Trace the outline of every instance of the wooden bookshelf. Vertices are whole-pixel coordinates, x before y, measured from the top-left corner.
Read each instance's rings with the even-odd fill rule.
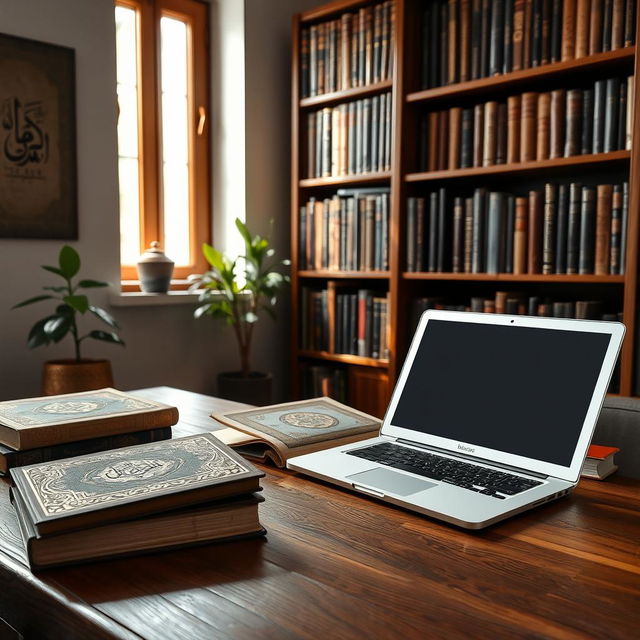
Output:
[[[377,3],[372,0],[340,0],[296,16],[293,23],[292,88],[292,175],[291,179],[292,293],[292,326],[291,337],[292,395],[297,398],[301,391],[300,376],[303,366],[334,363],[346,370],[350,388],[348,403],[365,411],[380,414],[398,375],[411,338],[408,320],[415,297],[437,296],[450,289],[468,299],[480,292],[501,290],[510,284],[536,295],[545,295],[545,290],[562,293],[571,299],[601,296],[621,310],[627,331],[621,354],[619,394],[633,395],[638,365],[635,361],[638,248],[640,232],[640,109],[633,109],[632,149],[481,167],[432,171],[417,171],[416,155],[419,113],[471,105],[531,91],[548,91],[552,88],[573,87],[600,79],[638,74],[636,45],[574,59],[421,90],[419,84],[421,12],[430,3],[423,0],[395,0],[394,65],[392,77],[383,81],[309,97],[300,96],[300,38],[303,29]],[[594,275],[487,273],[411,272],[406,268],[407,198],[442,187],[466,191],[487,185],[516,193],[553,181],[582,181],[585,175],[609,184],[629,180],[627,250],[624,259],[624,275]],[[345,271],[304,269],[299,260],[299,208],[311,197],[326,198],[341,187],[364,188],[378,186],[390,187],[389,236],[389,269],[385,271]],[[304,173],[305,144],[304,119],[311,110],[334,106],[390,92],[393,105],[391,171],[307,179]],[[348,287],[388,292],[389,359],[379,359],[300,348],[301,288],[328,286],[334,293]],[[638,105],[639,81],[627,99]],[[635,38],[638,42],[638,18],[636,14]],[[330,309],[330,320],[335,321],[335,309]]]

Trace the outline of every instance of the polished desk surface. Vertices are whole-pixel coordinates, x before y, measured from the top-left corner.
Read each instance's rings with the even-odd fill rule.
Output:
[[[222,638],[301,638],[329,640],[344,638],[621,638],[640,638],[640,543],[639,482],[615,476],[604,482],[583,480],[572,495],[479,532],[469,532],[281,470],[266,466],[261,521],[268,531],[267,537],[46,571],[34,576],[25,564],[5,481],[0,506],[0,616],[28,638],[179,638],[183,640]],[[166,387],[140,391],[141,395],[179,406],[181,419],[173,434],[179,436],[215,428],[208,414],[242,405]]]

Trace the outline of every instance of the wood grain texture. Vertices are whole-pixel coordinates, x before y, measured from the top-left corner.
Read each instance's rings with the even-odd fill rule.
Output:
[[[602,638],[628,640],[640,627],[640,524],[638,518],[638,482],[614,476],[605,482],[583,480],[571,496],[473,534],[289,472],[266,467],[261,521],[268,531],[267,540],[248,540],[53,570],[33,576],[25,565],[5,482],[0,488],[0,575],[3,581],[0,616],[29,638],[230,638],[305,638],[475,638]],[[178,406],[182,415],[174,436],[217,428],[209,414],[243,406],[198,394],[163,387],[133,392]]]

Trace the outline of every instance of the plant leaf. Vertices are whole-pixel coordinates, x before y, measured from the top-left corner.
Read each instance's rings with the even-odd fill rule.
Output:
[[[110,286],[108,282],[105,282],[93,280],[82,280],[78,283],[79,287],[86,288],[106,287]]]
[[[43,269],[53,273],[62,277],[65,277],[64,274],[59,268],[51,266],[45,265],[40,265]]]
[[[44,332],[47,336],[49,340],[57,343],[67,334],[71,326],[71,321],[69,316],[53,316],[44,324]]]
[[[248,247],[250,247],[252,243],[251,236],[247,226],[238,218],[235,219],[235,224],[241,235]]]
[[[83,295],[74,295],[72,296],[65,296],[63,299],[66,304],[73,309],[83,314],[88,310],[89,306],[89,302],[87,297]]]
[[[52,291],[56,293],[68,293],[70,289],[66,286],[45,286],[44,285],[43,290]]]
[[[105,310],[101,308],[89,305],[88,310],[97,317],[110,326],[117,329],[119,327],[115,319]]]
[[[111,343],[118,344],[125,346],[125,344],[118,335],[114,332],[107,332],[100,330],[93,330],[88,334],[84,337],[91,337],[91,338]]]
[[[59,256],[59,266],[61,273],[65,278],[70,279],[76,275],[80,268],[80,259],[79,255],[75,249],[68,245],[64,245],[60,251]]]
[[[11,308],[14,309],[28,305],[37,302],[47,299],[53,298],[53,296],[47,294],[45,295],[41,295],[28,299],[17,304]]]
[[[35,323],[29,332],[27,345],[30,350],[39,346],[49,344],[50,340],[44,330],[45,324],[54,316],[49,316]]]

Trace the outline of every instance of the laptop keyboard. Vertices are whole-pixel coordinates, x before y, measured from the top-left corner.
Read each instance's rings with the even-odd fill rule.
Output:
[[[345,453],[397,469],[410,472],[424,477],[456,485],[462,488],[499,499],[518,494],[541,484],[542,482],[500,471],[410,448],[389,443],[381,443],[364,448],[349,451]]]

